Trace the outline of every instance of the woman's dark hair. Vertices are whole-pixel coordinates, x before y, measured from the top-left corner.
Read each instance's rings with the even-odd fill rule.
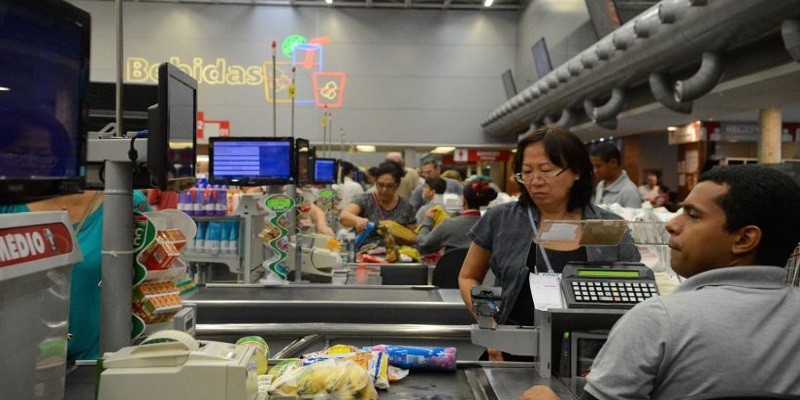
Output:
[[[498,193],[491,184],[490,181],[480,179],[476,179],[465,183],[462,193],[469,209],[478,209],[483,206],[487,206],[491,201],[497,198]]]
[[[382,175],[387,174],[391,174],[394,179],[396,184],[399,184],[402,178],[406,173],[404,169],[395,162],[386,161],[378,165],[374,175],[373,175],[376,179]]]
[[[593,190],[592,184],[594,179],[593,170],[587,149],[577,136],[563,127],[552,125],[539,128],[522,138],[517,145],[517,149],[514,159],[514,173],[520,173],[525,149],[529,146],[540,142],[544,143],[545,153],[552,163],[562,168],[568,168],[579,177],[575,182],[570,192],[567,208],[570,212],[578,207],[584,207],[590,203]],[[518,182],[520,190],[519,201],[521,205],[526,206],[533,203],[524,184]]]
[[[763,232],[756,254],[755,264],[759,265],[784,266],[800,240],[800,208],[795,206],[800,203],[800,187],[794,179],[784,172],[757,165],[718,166],[703,173],[698,182],[708,181],[727,186],[727,191],[716,199],[716,203],[722,208],[726,216],[726,228],[729,233],[749,225],[757,226]]]

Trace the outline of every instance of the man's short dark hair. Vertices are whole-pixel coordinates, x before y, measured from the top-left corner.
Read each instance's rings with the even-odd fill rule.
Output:
[[[426,178],[424,182],[432,189],[433,189],[436,194],[444,194],[446,190],[447,185],[445,180],[441,178]]]
[[[616,159],[620,165],[621,163],[621,154],[618,148],[611,143],[605,142],[598,145],[591,150],[590,155],[593,157],[597,157],[607,163],[611,161],[609,160]]]
[[[733,166],[716,167],[702,174],[699,181],[708,181],[727,186],[728,191],[715,200],[726,213],[726,229],[731,232],[749,225],[754,225],[760,228],[762,236],[757,252],[755,262],[760,265],[784,266],[800,240],[800,185],[790,176],[777,170],[757,165],[737,165]]]
[[[594,175],[588,152],[583,143],[577,136],[565,128],[555,125],[542,127],[527,135],[520,140],[517,145],[517,150],[514,157],[514,172],[520,174],[525,150],[528,146],[539,142],[543,143],[547,156],[554,165],[562,168],[569,169],[579,177],[574,183],[570,193],[567,208],[571,211],[578,207],[582,208],[590,203],[593,190]],[[518,183],[520,191],[519,204],[526,206],[533,203],[524,184]]]
[[[434,160],[428,160],[424,162],[423,162],[420,167],[424,166],[425,165],[433,165],[431,166],[435,169],[439,169],[440,167],[438,163]]]

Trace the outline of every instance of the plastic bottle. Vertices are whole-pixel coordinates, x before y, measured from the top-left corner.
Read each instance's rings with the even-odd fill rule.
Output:
[[[205,202],[205,188],[201,183],[195,190],[194,200],[193,204],[194,216],[205,216],[204,200]]]
[[[227,250],[228,248],[228,253],[234,254],[238,254],[239,250],[239,221],[228,221],[231,225],[230,233],[228,241]]]
[[[205,239],[207,228],[207,222],[197,222],[197,231],[194,242],[194,246],[192,251],[199,253],[203,253],[205,250]]]
[[[219,217],[225,216],[227,212],[227,190],[223,187],[218,187],[215,191],[215,201],[214,203],[215,207],[215,215]]]
[[[217,186],[215,185],[206,187],[205,196],[204,208],[206,216],[216,216],[216,208]]]
[[[187,191],[188,195],[186,199],[186,203],[183,210],[187,215],[191,216],[195,216],[194,203],[197,193],[197,187],[192,187]]]
[[[204,252],[211,254],[219,254],[220,249],[221,227],[221,221],[208,221],[208,228],[206,232],[206,237],[204,247]]]

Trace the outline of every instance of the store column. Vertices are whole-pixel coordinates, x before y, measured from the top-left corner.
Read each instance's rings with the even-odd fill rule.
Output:
[[[760,133],[758,145],[758,164],[773,164],[781,162],[781,136],[782,120],[781,109],[777,107],[760,109],[759,115]]]

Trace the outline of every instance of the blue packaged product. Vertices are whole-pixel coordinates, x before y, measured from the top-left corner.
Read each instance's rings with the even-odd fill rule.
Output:
[[[398,367],[408,369],[452,370],[456,369],[456,347],[429,347],[397,345],[377,345],[366,348],[372,351],[380,351],[386,353],[389,359],[389,364]]]

